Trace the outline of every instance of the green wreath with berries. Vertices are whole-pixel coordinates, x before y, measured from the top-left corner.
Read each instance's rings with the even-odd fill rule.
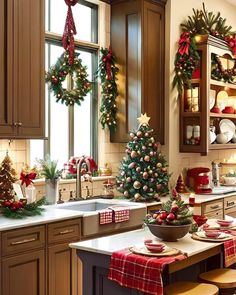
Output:
[[[74,60],[71,65],[68,51],[65,51],[59,58],[54,66],[52,66],[46,74],[46,81],[49,86],[49,90],[52,91],[56,98],[56,101],[66,105],[67,106],[71,106],[75,104],[81,105],[81,102],[91,89],[91,83],[87,80],[88,75],[86,70],[87,70],[86,66],[82,66],[82,61],[79,57],[79,53],[74,52]],[[75,82],[74,88],[70,90],[66,89],[62,85],[66,78],[69,73]]]
[[[116,130],[117,122],[117,111],[116,98],[118,95],[116,80],[116,76],[118,71],[116,64],[116,59],[112,51],[110,46],[109,49],[105,48],[105,49],[101,48],[101,56],[97,73],[98,73],[101,80],[102,92],[102,98],[100,110],[101,115],[100,120],[103,130],[107,126],[112,133]]]
[[[196,41],[196,35],[211,35],[221,40],[226,42],[233,55],[236,56],[236,43],[235,32],[233,32],[231,26],[226,25],[226,19],[221,17],[220,11],[216,14],[207,11],[203,2],[203,8],[199,10],[193,9],[193,15],[188,17],[188,18],[185,22],[181,24],[182,33],[178,42],[178,50],[175,57],[173,87],[177,87],[179,96],[182,96],[183,87],[192,88],[191,81],[193,77],[193,73],[199,66],[200,57],[197,50]],[[217,76],[218,79],[222,79],[229,82],[233,80],[232,77],[235,73],[235,68],[231,71],[224,71],[219,63],[219,61],[213,58],[212,60],[213,70],[212,76]]]
[[[43,198],[35,202],[28,204],[24,202],[24,200],[17,201],[7,200],[2,202],[1,204],[0,211],[3,216],[9,218],[16,219],[20,219],[31,216],[41,215],[42,213],[45,209],[40,206],[43,206],[46,202],[46,200],[47,199]]]

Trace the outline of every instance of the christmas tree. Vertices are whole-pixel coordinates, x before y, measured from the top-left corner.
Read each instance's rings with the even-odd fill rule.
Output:
[[[13,183],[17,180],[16,177],[16,173],[14,169],[13,167],[12,169],[12,162],[8,154],[8,152],[1,164],[0,169],[0,199],[3,200],[10,200],[14,198],[14,196]]]
[[[170,176],[167,170],[167,161],[160,151],[160,144],[156,143],[152,136],[153,130],[149,127],[149,123],[150,118],[141,114],[141,116],[138,120],[140,124],[138,130],[129,134],[131,139],[128,143],[126,149],[127,156],[121,163],[120,172],[117,178],[117,190],[125,195],[125,197],[136,201],[145,201],[158,200],[161,195],[168,193],[168,184]]]

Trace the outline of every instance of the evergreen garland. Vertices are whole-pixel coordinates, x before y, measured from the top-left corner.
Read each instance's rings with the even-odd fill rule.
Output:
[[[87,78],[88,75],[86,71],[88,69],[82,65],[82,61],[79,57],[79,53],[74,52],[74,60],[73,64],[70,64],[69,55],[68,51],[65,51],[58,59],[55,65],[50,68],[46,75],[46,81],[49,86],[49,90],[52,91],[56,98],[57,102],[61,101],[62,105],[64,102],[66,106],[77,104],[80,105],[84,98],[88,93],[91,89],[91,84]],[[75,86],[73,89],[69,90],[63,87],[62,83],[64,82],[68,74],[70,74],[75,82]]]
[[[221,17],[220,11],[216,14],[207,11],[203,2],[203,7],[201,10],[197,10],[193,9],[193,15],[188,17],[188,18],[185,22],[181,24],[182,32],[179,42],[179,47],[175,57],[175,61],[174,63],[175,67],[174,71],[175,73],[173,81],[173,87],[177,87],[178,92],[180,97],[182,95],[183,87],[192,88],[191,81],[193,72],[199,65],[199,61],[200,57],[197,51],[195,36],[198,35],[211,35],[220,39],[226,41],[233,54],[236,54],[236,40],[230,36],[236,34],[232,30],[231,26],[226,25],[226,19]]]
[[[213,54],[212,57],[211,61],[212,65],[211,77],[212,79],[221,81],[222,80],[225,82],[234,83],[234,78],[236,75],[236,61],[234,61],[234,66],[230,69],[224,69],[222,63],[220,59],[217,55]]]
[[[101,48],[101,56],[99,64],[98,73],[101,80],[102,92],[102,98],[100,110],[101,113],[100,120],[103,130],[107,126],[112,133],[116,130],[117,122],[117,117],[116,119],[117,111],[116,98],[118,94],[117,90],[116,77],[118,70],[116,66],[116,59],[110,48],[109,49],[105,48],[105,49]]]
[[[44,205],[46,202],[46,200],[47,199],[43,198],[35,202],[29,204],[25,204],[21,201],[4,201],[1,205],[1,206],[0,210],[2,215],[8,218],[16,219],[20,219],[31,216],[41,215],[42,213],[45,209],[40,206]]]

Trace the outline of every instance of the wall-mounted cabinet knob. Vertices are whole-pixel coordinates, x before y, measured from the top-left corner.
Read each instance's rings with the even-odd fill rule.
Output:
[[[22,123],[20,121],[18,124],[18,127],[21,127],[22,125]]]
[[[13,126],[14,125],[16,127],[21,127],[22,125],[22,123],[20,122],[14,122]]]

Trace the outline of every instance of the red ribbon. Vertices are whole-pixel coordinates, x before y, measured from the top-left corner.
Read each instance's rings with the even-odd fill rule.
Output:
[[[26,186],[26,187],[30,185],[36,177],[36,173],[32,172],[33,173],[27,173],[21,172],[20,177],[21,182],[22,180],[21,185],[25,184]]]
[[[185,32],[181,34],[180,39],[178,43],[179,44],[179,48],[178,53],[179,51],[180,55],[185,55],[183,54],[189,55],[190,40],[190,36],[188,32]]]
[[[111,61],[112,57],[112,50],[110,46],[108,52],[108,53],[103,59],[104,64],[105,62],[106,71],[107,79],[110,80],[112,79]]]
[[[67,14],[66,21],[63,34],[62,41],[63,48],[69,52],[69,63],[70,65],[73,64],[74,60],[74,50],[75,46],[74,41],[74,35],[77,33],[75,25],[72,11],[71,6],[73,6],[77,4],[78,0],[64,0],[67,5],[68,5],[68,9]]]
[[[234,56],[236,56],[236,39],[231,37],[225,37],[224,39],[228,44],[228,45],[231,49]]]

